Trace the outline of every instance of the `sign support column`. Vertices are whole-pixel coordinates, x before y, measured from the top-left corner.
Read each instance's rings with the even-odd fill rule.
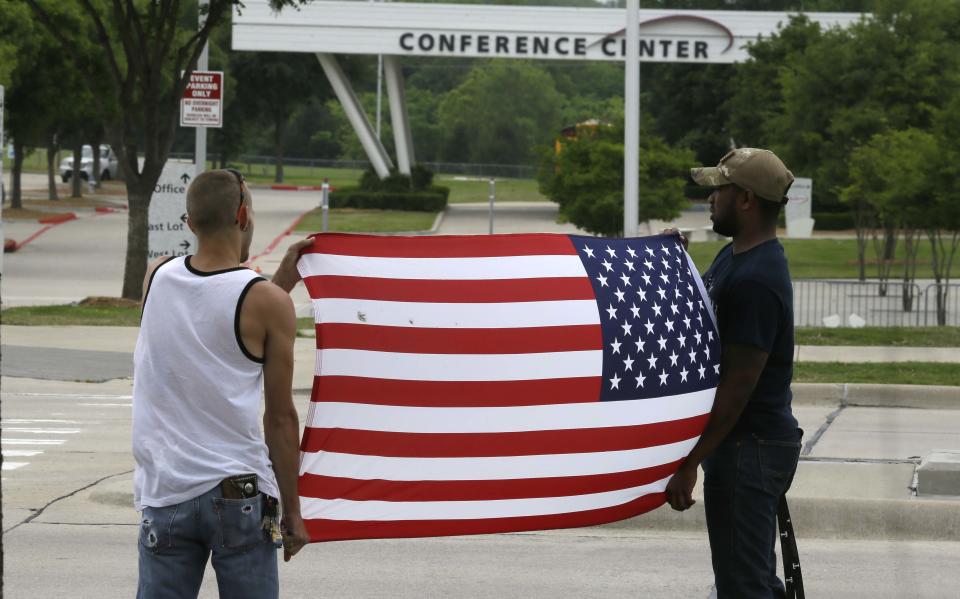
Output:
[[[4,101],[5,89],[3,85],[0,85],[0,199],[5,199],[5,191],[3,175],[3,160],[6,149],[4,145],[4,132],[3,128],[4,108]],[[0,201],[0,243],[5,243],[5,239],[3,234],[2,213],[2,201]],[[3,266],[3,255],[4,251],[3,246],[0,246],[0,276],[2,276]]]
[[[639,0],[627,0],[625,75],[625,93],[624,100],[625,120],[624,157],[624,222],[623,233],[624,237],[634,237],[638,235],[639,215],[639,132],[640,116],[639,25]]]
[[[195,163],[196,167],[195,176],[206,170],[207,140],[207,132],[206,127],[200,126],[195,128]],[[197,64],[196,70],[201,71],[208,71],[208,66],[209,44],[205,43]],[[199,0],[198,6],[199,10],[198,20],[200,30],[204,26],[206,19],[205,9],[209,10],[209,0]]]

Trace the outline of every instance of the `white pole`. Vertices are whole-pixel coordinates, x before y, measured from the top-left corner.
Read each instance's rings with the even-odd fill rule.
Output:
[[[4,118],[4,103],[5,89],[3,85],[0,85],[0,199],[5,199],[5,191],[3,175],[3,161],[6,150],[4,143],[4,132],[3,128]],[[6,242],[3,234],[2,213],[2,201],[0,201],[0,243]],[[3,267],[3,255],[4,251],[2,246],[0,246],[0,275],[2,275]]]
[[[492,176],[489,180],[489,197],[488,195],[489,203],[489,234],[493,235],[494,229],[494,213],[495,191],[495,180]]]
[[[383,70],[383,55],[378,55],[377,78],[376,114],[376,134],[377,138],[382,140],[381,132],[382,112],[382,96]]]
[[[405,100],[405,92],[402,71],[398,56],[383,56],[384,75],[391,114],[391,120],[396,148],[397,164],[399,172],[407,175],[411,174],[411,166],[415,161],[411,134]]]
[[[195,162],[196,174],[198,175],[206,170],[207,142],[207,129],[203,126],[195,126]],[[208,44],[205,43],[197,64],[197,71],[208,71]],[[201,9],[198,20],[198,28],[202,28],[206,20],[206,16],[202,9],[205,7],[209,8],[209,0],[200,0],[198,7]]]
[[[625,122],[624,155],[624,224],[623,231],[624,237],[634,237],[638,235],[639,214],[639,134],[640,112],[639,100],[640,88],[639,55],[639,0],[627,0],[625,75],[625,94],[624,98]]]
[[[328,232],[329,201],[330,186],[327,178],[324,178],[322,185],[322,232]]]

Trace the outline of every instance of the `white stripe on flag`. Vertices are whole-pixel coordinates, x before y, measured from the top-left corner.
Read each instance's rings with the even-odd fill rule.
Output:
[[[583,476],[623,472],[667,464],[686,457],[698,439],[694,438],[675,443],[630,450],[524,456],[455,458],[401,458],[324,452],[304,453],[301,460],[300,473],[365,480],[424,481],[533,479],[537,478]]]
[[[304,497],[300,498],[302,514],[305,519],[319,519],[370,521],[479,519],[536,516],[554,514],[571,513],[606,508],[624,504],[643,496],[664,491],[670,477],[642,486],[600,493],[559,497],[472,501],[398,502],[384,501],[356,501],[340,499],[330,500]]]
[[[343,323],[426,328],[509,328],[600,324],[600,319],[596,302],[592,300],[571,300],[489,303],[442,303],[410,302],[327,298],[312,301],[317,323]]]
[[[684,419],[709,413],[713,402],[714,388],[690,393],[645,399],[545,405],[498,407],[445,407],[441,408],[359,404],[342,402],[318,402],[313,406],[306,425],[317,428],[338,428],[394,432],[425,433],[480,433],[575,429],[630,426]]]
[[[352,256],[310,253],[300,257],[300,271],[309,275],[360,276],[376,278],[409,279],[475,280],[557,277],[587,277],[586,272],[578,255],[550,255],[450,258],[399,258]]]
[[[321,371],[323,376],[351,376],[400,380],[437,381],[463,381],[465,385],[472,381],[530,380],[579,377],[596,377],[602,374],[603,359],[602,350],[593,350],[516,354],[422,354],[343,349],[318,350]]]

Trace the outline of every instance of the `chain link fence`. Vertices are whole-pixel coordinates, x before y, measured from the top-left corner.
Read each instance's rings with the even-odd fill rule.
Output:
[[[853,281],[794,279],[794,289],[795,326],[869,326],[888,327],[943,326],[960,326],[960,284],[941,284],[926,282],[905,283],[901,281]]]

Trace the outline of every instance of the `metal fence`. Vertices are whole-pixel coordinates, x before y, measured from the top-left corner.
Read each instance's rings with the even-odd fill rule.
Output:
[[[850,281],[795,279],[794,283],[794,309],[796,326],[858,326],[901,327],[945,325],[950,326],[960,326],[960,284],[912,283],[893,281],[882,283],[878,281]]]
[[[456,175],[485,178],[491,177],[504,178],[535,178],[537,171],[537,167],[526,165],[487,164],[434,162],[423,162],[422,164],[439,174]],[[302,167],[308,169],[308,176],[325,177],[324,171],[332,168],[363,170],[369,168],[369,162],[365,160],[313,159],[296,158],[284,158],[284,166]],[[242,155],[229,161],[231,165],[238,166],[248,175],[271,176],[274,172],[274,157],[257,155]],[[170,153],[171,158],[193,159],[193,153]]]

